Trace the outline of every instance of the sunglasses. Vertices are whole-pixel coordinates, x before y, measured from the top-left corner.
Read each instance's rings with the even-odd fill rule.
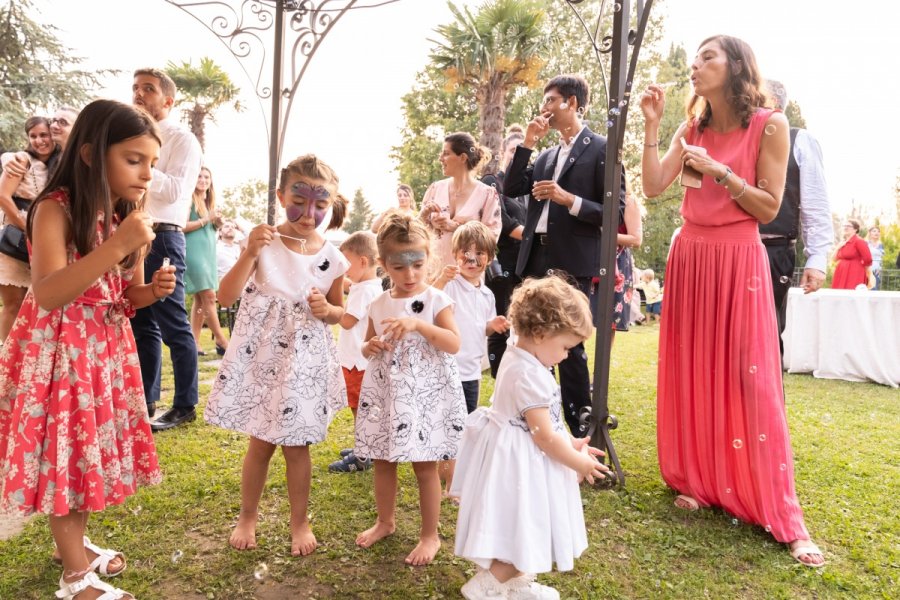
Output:
[[[70,124],[66,119],[62,118],[52,118],[48,120],[51,125],[58,125],[61,127],[68,127]]]

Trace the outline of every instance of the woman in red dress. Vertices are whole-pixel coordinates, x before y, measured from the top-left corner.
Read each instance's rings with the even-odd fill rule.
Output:
[[[664,156],[660,160],[658,132],[665,105],[664,88],[651,84],[639,100],[645,119],[645,145],[642,162],[642,184],[645,195],[654,198],[671,185],[683,167],[694,170],[700,187],[687,187],[681,211],[685,223],[673,244],[666,271],[666,294],[660,332],[658,379],[658,450],[660,469],[665,482],[679,494],[675,502],[680,509],[695,510],[702,506],[718,506],[744,521],[765,527],[779,542],[789,544],[792,556],[807,567],[825,564],[821,551],[810,541],[795,492],[792,457],[783,399],[780,357],[768,261],[758,233],[758,222],[769,222],[777,215],[784,186],[789,152],[789,125],[783,114],[763,107],[767,102],[752,49],[740,39],[718,35],[702,42],[692,67],[693,96],[688,105],[688,120],[680,126]]]
[[[868,280],[867,270],[872,264],[872,256],[867,243],[858,236],[861,225],[856,219],[849,219],[842,225],[843,241],[835,251],[834,258],[837,262],[832,281],[832,289],[854,289],[861,284],[866,285]]]

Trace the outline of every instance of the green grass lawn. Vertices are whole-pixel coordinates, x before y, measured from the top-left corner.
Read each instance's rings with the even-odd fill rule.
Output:
[[[895,388],[787,375],[787,408],[795,455],[797,486],[809,530],[827,555],[829,566],[817,570],[800,566],[761,528],[738,523],[718,509],[687,514],[672,506],[673,495],[658,475],[655,439],[655,391],[658,326],[646,326],[618,336],[612,360],[610,404],[621,425],[612,435],[627,477],[627,488],[615,490],[582,489],[590,546],[572,572],[541,577],[568,598],[900,598],[900,395]],[[328,474],[327,466],[352,439],[351,412],[343,411],[333,423],[328,440],[313,449],[314,467],[310,514],[320,547],[310,558],[291,558],[289,548],[288,511],[283,459],[276,454],[261,507],[257,550],[233,552],[226,543],[239,507],[239,476],[246,438],[199,422],[155,437],[166,480],[159,486],[143,489],[125,504],[93,517],[89,533],[101,545],[126,551],[130,568],[112,582],[144,599],[169,598],[459,598],[459,587],[473,572],[472,565],[452,554],[456,510],[448,503],[444,504],[441,529],[445,544],[434,563],[426,568],[405,567],[402,560],[418,539],[417,491],[410,467],[402,466],[396,535],[366,551],[354,545],[355,534],[371,525],[375,517],[371,472],[349,475]],[[1,599],[52,597],[60,571],[50,560],[52,541],[44,518],[38,517],[17,538],[0,544],[0,595]],[[201,362],[201,398],[205,398],[215,372],[214,351]],[[488,399],[492,385],[488,376],[482,390],[482,402]]]

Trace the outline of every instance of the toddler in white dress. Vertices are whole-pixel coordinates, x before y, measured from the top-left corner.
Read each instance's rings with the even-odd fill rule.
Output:
[[[554,562],[560,571],[571,570],[575,559],[588,547],[578,482],[604,476],[608,469],[594,457],[603,453],[588,445],[589,438],[571,438],[561,416],[560,390],[549,368],[566,358],[569,349],[586,339],[593,330],[587,297],[561,279],[553,276],[527,280],[513,293],[509,315],[516,341],[505,352],[498,371],[491,408],[480,407],[467,418],[451,492],[460,498],[455,547],[456,554],[477,563],[480,571],[462,587],[462,595],[469,600],[487,598],[560,598],[555,589],[533,582],[533,574],[551,571]]]

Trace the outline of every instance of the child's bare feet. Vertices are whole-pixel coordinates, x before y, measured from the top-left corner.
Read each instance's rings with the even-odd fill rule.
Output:
[[[406,558],[404,563],[414,566],[423,566],[429,564],[434,558],[441,545],[440,539],[436,536],[432,537],[426,537],[420,538],[419,544],[414,548]]]
[[[247,550],[256,548],[256,542],[255,529],[257,522],[257,514],[247,514],[241,513],[237,523],[229,539],[229,544],[234,548],[238,550]]]
[[[291,546],[291,554],[294,556],[306,556],[312,553],[317,547],[317,541],[312,531],[308,519],[301,522],[291,524],[291,535],[292,539]]]
[[[370,528],[359,534],[356,539],[356,544],[364,548],[368,548],[380,540],[393,534],[395,530],[395,525],[376,520],[376,523]]]

